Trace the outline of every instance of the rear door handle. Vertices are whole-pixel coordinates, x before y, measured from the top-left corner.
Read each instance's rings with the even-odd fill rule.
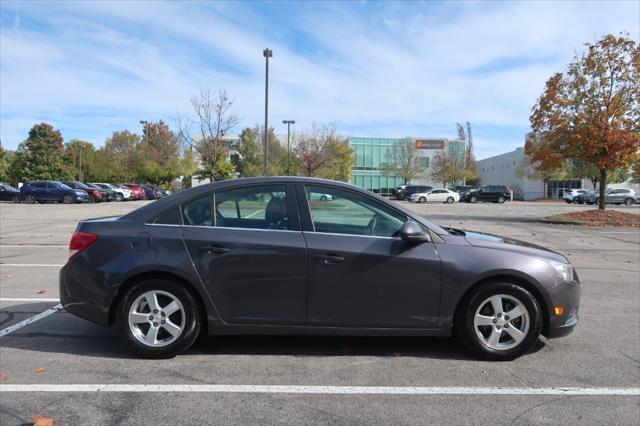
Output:
[[[213,245],[207,245],[205,246],[200,247],[200,251],[205,251],[212,254],[222,254],[226,253],[230,250],[229,249],[224,247]]]
[[[334,254],[328,254],[324,255],[321,255],[317,257],[325,264],[330,264],[339,263],[343,261],[344,261],[344,257],[339,256]]]

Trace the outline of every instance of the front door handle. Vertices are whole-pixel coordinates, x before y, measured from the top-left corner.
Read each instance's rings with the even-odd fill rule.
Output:
[[[228,252],[230,250],[227,248],[215,245],[206,245],[206,246],[199,247],[201,251],[206,251],[207,253],[214,254],[223,254]]]
[[[339,256],[334,254],[328,254],[324,255],[321,255],[317,257],[325,264],[332,264],[339,263],[343,261],[344,261],[344,257]]]

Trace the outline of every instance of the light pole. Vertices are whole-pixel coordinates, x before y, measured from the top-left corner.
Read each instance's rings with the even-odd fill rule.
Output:
[[[144,120],[140,120],[139,122],[143,127],[143,139],[145,143],[146,141],[146,129],[148,122],[149,121]]]
[[[295,124],[295,120],[283,120],[282,122],[283,124],[287,124],[287,152],[286,171],[288,177],[290,174],[290,126],[291,124]]]
[[[269,58],[273,56],[272,51],[268,48],[263,51],[263,55],[266,61],[265,64],[266,68],[265,81],[265,113],[264,136],[264,176],[268,176],[268,134],[269,130],[268,125],[268,87],[269,65]]]

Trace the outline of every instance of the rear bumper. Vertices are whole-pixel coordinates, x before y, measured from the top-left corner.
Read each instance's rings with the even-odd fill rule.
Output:
[[[109,312],[110,302],[114,298],[109,292],[92,285],[88,278],[77,265],[73,265],[73,261],[67,264],[59,271],[59,292],[61,302],[66,311],[80,317],[105,326],[110,325]]]

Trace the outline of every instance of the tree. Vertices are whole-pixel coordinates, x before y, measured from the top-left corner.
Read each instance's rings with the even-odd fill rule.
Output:
[[[632,160],[631,165],[630,178],[632,183],[639,184],[640,184],[640,155],[638,155]]]
[[[593,188],[595,191],[600,178],[600,173],[597,167],[592,163],[581,161],[577,161],[573,160],[568,163],[567,170],[567,174],[572,178],[576,178],[581,179],[586,178],[590,179]],[[608,172],[607,181],[611,183],[619,183],[627,181],[629,178],[629,169],[626,167],[622,167]]]
[[[0,182],[5,182],[14,183],[11,174],[11,163],[12,165],[14,155],[12,151],[6,150],[0,146]]]
[[[640,49],[636,42],[624,36],[607,35],[594,44],[586,43],[587,52],[575,58],[564,72],[555,74],[547,81],[544,92],[535,105],[530,119],[533,131],[541,137],[542,144],[551,152],[566,158],[592,163],[599,170],[600,194],[599,209],[605,210],[605,193],[608,172],[627,166],[632,157],[640,148]]]
[[[324,123],[326,124],[313,123],[311,130],[295,135],[295,145],[292,151],[300,167],[303,174],[308,177],[319,176],[323,168],[328,165],[331,158],[332,151],[332,144],[337,143],[342,139],[337,135],[335,123]]]
[[[465,167],[466,171],[465,182],[466,184],[475,186],[479,185],[480,179],[479,167],[474,155],[467,149],[465,152]]]
[[[464,159],[459,158],[455,153],[443,152],[439,152],[433,157],[431,168],[431,175],[433,179],[443,182],[443,186],[446,187],[448,183],[455,184],[459,181],[467,179],[467,177],[471,176],[469,171],[465,165]]]
[[[117,182],[125,182],[134,180],[138,175],[138,171],[140,167],[141,159],[139,151],[139,144],[142,142],[140,136],[127,130],[113,132],[111,137],[106,140],[104,147],[98,150],[95,155],[96,175],[99,180]]]
[[[355,151],[352,147],[350,147],[346,138],[339,138],[330,142],[328,149],[330,161],[329,160],[320,175],[324,178],[348,182],[351,178],[352,170],[356,162]]]
[[[229,166],[233,167],[229,160],[228,150],[223,142],[225,136],[237,125],[239,120],[237,115],[231,111],[234,100],[226,90],[220,90],[215,98],[211,89],[202,89],[200,94],[192,97],[190,102],[196,118],[178,117],[178,124],[182,138],[196,151],[199,157],[200,167],[197,173],[199,176],[215,180],[216,176],[230,177],[233,173]],[[218,161],[223,163],[218,167]]]
[[[184,174],[184,164],[182,156],[184,150],[181,144],[181,139],[176,136],[162,120],[156,123],[151,122],[145,123],[143,136],[137,148],[140,159],[139,168],[137,171],[137,176],[140,180],[157,184],[167,184],[182,174]]]
[[[72,170],[73,178],[80,181],[94,181],[96,177],[95,164],[95,146],[90,142],[75,139],[65,144],[65,150],[64,159],[70,169]]]
[[[418,155],[418,150],[414,142],[408,139],[400,143],[395,144],[388,149],[388,161],[381,164],[381,169],[383,174],[391,176],[401,176],[405,185],[412,181],[424,172],[424,168],[420,163],[420,158]]]
[[[16,156],[14,166],[14,171],[18,180],[51,179],[64,179],[71,178],[73,174],[68,166],[63,160],[64,154],[63,138],[59,130],[54,130],[50,124],[45,123],[41,123],[33,126],[29,133],[28,139],[20,144],[16,152]]]

